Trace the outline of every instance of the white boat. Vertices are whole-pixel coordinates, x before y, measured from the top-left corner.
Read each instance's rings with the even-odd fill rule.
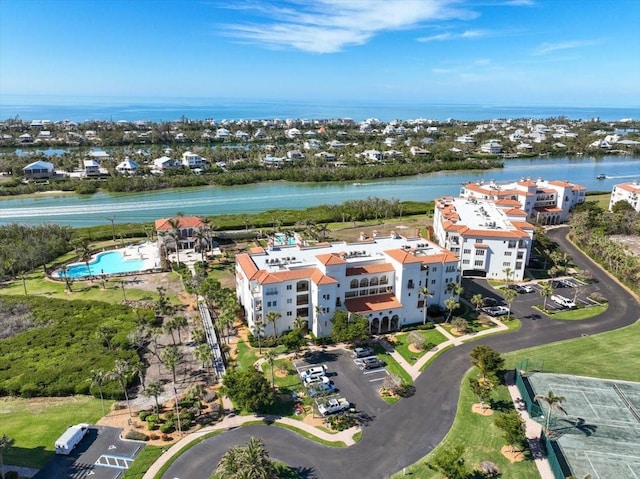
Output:
[[[602,173],[598,175],[597,175],[596,179],[601,180],[602,180],[606,179],[606,175]]]

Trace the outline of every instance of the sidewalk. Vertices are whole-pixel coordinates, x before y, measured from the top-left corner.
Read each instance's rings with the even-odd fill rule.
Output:
[[[184,437],[175,443],[158,458],[144,474],[143,479],[153,479],[163,465],[181,450],[185,446],[207,434],[215,431],[224,430],[230,430],[239,427],[248,422],[252,422],[258,420],[263,420],[265,424],[273,422],[286,425],[303,431],[327,442],[338,442],[342,441],[347,447],[355,444],[353,437],[354,434],[360,431],[360,427],[354,427],[332,434],[321,430],[304,422],[289,418],[276,416],[262,415],[254,415],[244,416],[228,415],[220,422],[215,425],[203,428],[196,432]]]

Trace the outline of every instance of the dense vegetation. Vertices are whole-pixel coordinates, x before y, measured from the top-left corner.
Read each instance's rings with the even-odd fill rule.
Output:
[[[73,230],[69,227],[52,224],[46,224],[38,226],[26,226],[13,224],[5,226],[0,226],[0,279],[10,276],[16,276],[21,272],[28,272],[51,261],[70,250],[70,241],[73,235]]]
[[[92,301],[68,301],[42,297],[21,298],[5,296],[0,299],[0,330],[4,330],[11,321],[13,334],[0,342],[0,396],[11,395],[26,397],[39,396],[63,396],[75,394],[90,394],[92,370],[112,371],[116,360],[125,360],[132,364],[139,362],[138,354],[129,340],[129,335],[137,326],[138,314],[144,320],[149,320],[151,312],[141,311],[137,313],[131,307]],[[107,381],[103,386],[104,397],[120,398],[122,390],[117,381]],[[27,328],[21,328],[15,324],[16,311],[27,323]]]
[[[640,293],[640,259],[637,255],[633,255],[624,245],[611,239],[611,235],[631,235],[636,237],[640,236],[640,215],[626,202],[622,201],[614,205],[613,211],[606,211],[595,203],[589,201],[575,210],[570,222],[572,240],[577,244],[592,258],[599,263],[630,288]]]

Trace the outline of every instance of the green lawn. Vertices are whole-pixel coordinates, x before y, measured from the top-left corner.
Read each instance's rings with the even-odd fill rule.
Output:
[[[28,296],[43,296],[71,300],[93,300],[114,303],[122,302],[125,294],[128,300],[146,300],[153,301],[157,299],[158,293],[137,289],[130,284],[125,284],[124,296],[119,280],[114,279],[106,280],[104,291],[99,280],[75,282],[72,286],[72,293],[66,293],[64,282],[53,281],[45,278],[41,271],[27,275],[26,287]],[[0,295],[7,295],[24,296],[24,288],[21,280],[15,280],[0,288]],[[169,297],[174,305],[179,303],[176,297]],[[176,280],[180,279],[174,272]]]
[[[54,454],[54,443],[69,425],[80,423],[95,423],[102,415],[101,400],[83,396],[75,396],[64,398],[44,398],[40,399],[0,398],[0,431],[15,440],[14,445],[4,455],[4,463],[9,464],[37,468],[43,467]],[[111,401],[105,401],[105,407],[108,412],[111,406]]]
[[[606,304],[601,304],[592,306],[575,309],[573,309],[551,314],[554,319],[571,320],[580,320],[590,318],[598,315],[606,311],[608,307],[608,303],[604,303]]]
[[[544,361],[543,367],[545,371],[603,378],[636,381],[640,380],[640,328],[640,321],[632,325],[615,331],[555,343],[505,354],[507,368],[513,368],[524,359],[529,359],[537,361]]]
[[[135,459],[131,467],[124,472],[123,479],[141,479],[151,466],[163,453],[166,447],[148,445],[143,448]]]
[[[290,360],[288,359],[278,359],[274,361],[274,373],[275,385],[280,389],[298,389],[301,385],[301,381],[296,372]],[[266,361],[262,366],[262,370],[270,382],[271,380],[271,365]],[[283,377],[278,377],[278,371],[283,368],[286,368],[289,374]]]
[[[401,333],[396,335],[395,336],[395,349],[407,362],[413,365],[423,356],[431,350],[429,349],[415,353],[409,350],[410,345],[407,339],[409,333]],[[447,340],[439,331],[433,329],[431,330],[417,330],[425,339],[426,344],[431,343],[435,345],[438,345]]]
[[[239,340],[237,347],[237,355],[236,360],[238,367],[242,369],[246,369],[253,366],[253,364],[258,360],[258,356],[253,348],[248,344],[242,340]]]
[[[470,470],[482,461],[487,460],[497,464],[504,478],[532,479],[538,477],[536,468],[533,462],[529,460],[511,464],[501,453],[500,449],[505,443],[500,430],[493,423],[495,416],[481,416],[472,412],[471,408],[473,404],[478,402],[477,398],[472,394],[468,385],[468,377],[477,374],[477,370],[472,370],[463,378],[461,395],[459,400],[456,418],[452,428],[444,440],[433,452],[447,446],[463,445],[465,449],[464,459]],[[442,475],[430,469],[426,464],[430,456],[429,455],[406,469],[407,475],[422,479],[442,479]],[[500,386],[494,393],[494,400],[511,402],[506,386]],[[392,476],[399,479],[404,476],[401,471]]]

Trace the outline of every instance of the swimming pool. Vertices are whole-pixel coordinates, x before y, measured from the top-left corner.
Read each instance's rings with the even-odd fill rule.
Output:
[[[129,273],[145,270],[145,260],[137,258],[126,258],[121,251],[112,251],[98,254],[93,260],[89,262],[89,272],[85,263],[75,263],[68,265],[66,273],[59,270],[57,276],[62,277],[64,273],[69,277],[74,278],[79,278],[91,275]]]
[[[296,240],[294,237],[290,237],[282,233],[276,233],[275,236],[275,241],[276,245],[294,245],[296,244]]]

